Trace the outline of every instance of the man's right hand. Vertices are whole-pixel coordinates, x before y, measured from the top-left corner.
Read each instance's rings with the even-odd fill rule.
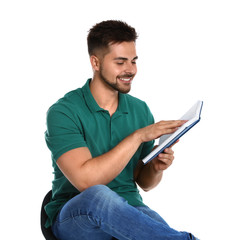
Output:
[[[170,134],[174,132],[187,121],[185,120],[172,120],[168,121],[161,121],[148,126],[140,129],[136,131],[139,135],[141,143],[142,142],[147,142],[158,138],[163,135],[168,134]]]

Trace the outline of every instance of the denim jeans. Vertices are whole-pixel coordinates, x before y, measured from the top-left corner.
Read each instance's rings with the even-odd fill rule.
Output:
[[[167,240],[173,240],[194,239],[192,235],[186,232],[180,232],[170,228],[166,222],[155,212],[146,206],[133,207],[127,203],[127,201],[104,185],[97,185],[87,189],[67,202],[60,211],[52,227],[53,232],[56,237],[61,240],[109,240],[113,239],[128,240],[143,240],[148,239]]]

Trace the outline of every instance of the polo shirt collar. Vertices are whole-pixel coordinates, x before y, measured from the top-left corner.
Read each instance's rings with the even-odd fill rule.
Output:
[[[82,88],[83,95],[88,108],[89,108],[91,112],[96,112],[104,110],[101,108],[100,107],[95,100],[90,90],[90,87],[89,87],[91,79],[88,79],[84,86]]]
[[[86,103],[91,112],[95,112],[104,111],[104,109],[99,106],[95,100],[90,90],[90,87],[89,87],[91,79],[88,79],[84,86],[82,88],[83,95]],[[128,112],[128,108],[127,103],[126,94],[119,93],[119,104],[116,113],[118,112],[120,113],[127,114]]]
[[[124,114],[128,114],[128,108],[126,94],[120,93],[119,94],[119,104],[117,110],[118,111]]]

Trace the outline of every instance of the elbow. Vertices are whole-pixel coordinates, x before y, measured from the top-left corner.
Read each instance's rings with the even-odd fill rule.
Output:
[[[87,188],[90,188],[88,187],[87,187],[79,185],[80,186],[75,186],[78,191],[81,192],[85,191]]]
[[[140,183],[137,183],[140,188],[145,192],[148,192],[154,188],[158,185],[158,183],[152,184],[154,183],[150,183],[146,182],[148,183],[141,182],[143,183],[138,182]]]
[[[141,187],[144,192],[148,192],[153,188],[149,187],[145,187],[143,186]]]
[[[102,183],[95,182],[87,180],[88,181],[82,180],[84,181],[79,181],[79,183],[75,185],[74,184],[75,188],[77,188],[79,192],[82,192],[86,190],[91,187],[98,185],[102,185]]]
[[[145,192],[147,192],[151,190],[152,188],[147,185],[143,184],[141,184],[141,183],[136,181],[136,182],[141,189]]]
[[[82,192],[89,188],[89,187],[94,186],[90,184],[85,182],[80,182],[77,184],[73,184],[76,189],[80,192]]]

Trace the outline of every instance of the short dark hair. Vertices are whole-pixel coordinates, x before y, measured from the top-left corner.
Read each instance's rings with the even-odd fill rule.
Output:
[[[138,37],[135,29],[126,23],[122,21],[116,20],[106,20],[108,21],[103,21],[93,26],[89,31],[89,33],[87,39],[88,49],[89,55],[94,55],[96,50],[104,50],[108,49],[109,45],[112,44],[124,42],[130,42],[134,41],[135,42]]]

